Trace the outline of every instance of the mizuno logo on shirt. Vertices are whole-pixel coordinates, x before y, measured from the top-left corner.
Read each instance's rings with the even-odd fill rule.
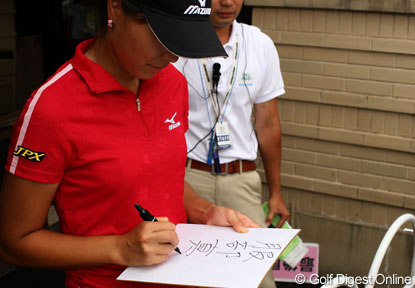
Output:
[[[165,123],[168,123],[175,124],[175,123],[174,119],[177,113],[177,111],[172,117],[171,119],[167,119],[166,118]]]
[[[177,114],[177,111],[170,119],[166,119],[164,123],[169,123],[172,125],[169,125],[169,130],[172,130],[180,126],[182,124],[179,122],[176,123],[174,119]]]
[[[41,162],[46,155],[45,153],[38,152],[25,148],[19,145],[16,151],[14,151],[14,155],[19,156],[28,160],[37,162]]]

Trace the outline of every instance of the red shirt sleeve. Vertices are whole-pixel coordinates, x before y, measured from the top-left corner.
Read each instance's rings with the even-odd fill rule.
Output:
[[[67,138],[68,131],[66,125],[63,110],[68,103],[64,103],[63,97],[59,97],[59,93],[55,92],[53,88],[43,88],[48,82],[43,86],[34,92],[27,102],[18,120],[14,125],[5,169],[12,174],[33,181],[45,183],[56,183],[60,182],[64,171],[71,156],[71,147]]]

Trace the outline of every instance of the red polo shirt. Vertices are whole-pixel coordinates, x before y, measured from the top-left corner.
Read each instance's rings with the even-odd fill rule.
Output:
[[[138,203],[157,216],[168,216],[173,223],[187,222],[183,202],[184,170],[186,158],[186,146],[184,134],[188,127],[187,116],[188,110],[187,85],[183,76],[170,65],[150,79],[140,82],[139,99],[141,103],[141,111],[137,110],[136,95],[122,86],[116,79],[100,66],[87,59],[84,55],[94,41],[90,40],[79,45],[73,58],[65,64],[37,90],[32,94],[14,128],[6,169],[13,174],[33,181],[45,183],[61,183],[55,195],[54,202],[60,221],[62,232],[66,234],[88,236],[126,233],[141,221],[133,203]],[[147,284],[128,283],[115,280],[125,267],[112,266],[67,270],[67,287],[157,287]]]

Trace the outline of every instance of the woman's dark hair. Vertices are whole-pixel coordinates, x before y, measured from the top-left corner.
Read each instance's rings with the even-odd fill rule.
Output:
[[[95,3],[95,15],[97,31],[97,36],[101,36],[104,35],[108,28],[107,23],[108,19],[107,6],[107,0],[96,0]],[[122,0],[122,8],[124,13],[128,16],[132,16],[138,14],[143,13],[143,10],[136,4],[135,4],[131,1],[126,0]]]

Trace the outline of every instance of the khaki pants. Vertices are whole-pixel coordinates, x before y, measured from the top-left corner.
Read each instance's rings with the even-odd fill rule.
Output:
[[[260,177],[256,171],[251,171],[247,172],[223,175],[215,175],[210,172],[203,171],[189,168],[191,161],[190,159],[186,168],[185,179],[200,196],[217,205],[223,206],[237,210],[248,216],[257,223],[265,227],[265,217],[261,202],[262,186]],[[275,282],[271,270],[266,275],[259,288],[275,288]]]

